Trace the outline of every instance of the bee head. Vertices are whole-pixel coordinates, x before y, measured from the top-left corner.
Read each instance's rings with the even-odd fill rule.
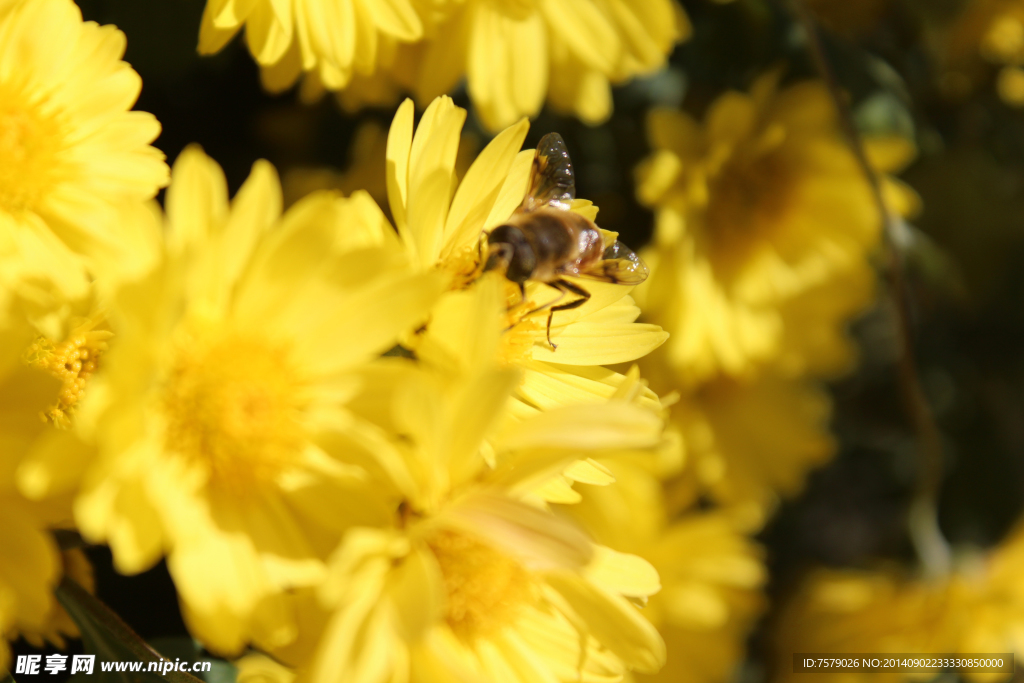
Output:
[[[512,225],[503,225],[494,229],[488,236],[489,254],[484,270],[488,271],[501,267],[505,267],[505,276],[512,282],[523,283],[531,276],[536,266],[536,254],[521,229]]]

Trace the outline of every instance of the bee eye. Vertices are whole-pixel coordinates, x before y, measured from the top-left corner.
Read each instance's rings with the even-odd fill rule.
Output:
[[[506,276],[511,282],[521,283],[525,282],[529,279],[536,267],[536,256],[531,246],[527,243],[516,244],[512,258],[510,261]]]
[[[490,270],[497,267],[499,261],[507,263],[506,276],[512,282],[523,283],[531,276],[536,267],[537,258],[534,250],[520,228],[513,225],[503,225],[494,229],[488,236],[488,243],[491,248],[491,253],[485,266],[485,270]]]

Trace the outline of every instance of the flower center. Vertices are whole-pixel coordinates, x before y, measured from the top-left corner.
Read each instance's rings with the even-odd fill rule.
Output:
[[[55,343],[44,337],[40,337],[30,346],[25,355],[25,360],[28,365],[47,372],[62,383],[55,403],[42,412],[43,419],[62,429],[70,428],[74,410],[82,396],[89,379],[97,370],[100,357],[107,348],[107,340],[111,336],[110,332],[93,329],[96,323],[91,321],[73,330],[63,342]]]
[[[523,316],[539,307],[533,300],[520,301],[521,294],[517,286],[509,282],[508,293],[508,308],[504,318],[505,331],[501,338],[498,354],[498,362],[507,365],[514,365],[528,359],[535,344],[543,338],[547,317],[547,309],[528,317]],[[552,297],[557,296],[556,292]]]
[[[498,351],[498,362],[506,366],[515,365],[529,358],[531,350],[538,340],[537,332],[545,329],[547,314],[546,310],[539,311],[528,317],[523,316],[558,296],[554,289],[549,289],[550,299],[543,301],[539,304],[529,299],[524,301],[518,285],[503,278],[503,294],[505,298],[505,312],[501,320],[503,332]],[[458,252],[440,264],[441,268],[451,274],[452,280],[451,290],[464,290],[473,286],[482,276],[482,266],[478,249],[473,245]]]
[[[0,83],[0,210],[15,213],[32,210],[39,203],[54,184],[59,166],[58,154],[61,148],[62,132],[56,117],[47,114],[20,89],[9,84]]]
[[[244,494],[254,486],[271,481],[297,459],[305,442],[300,416],[303,407],[302,386],[290,364],[286,348],[249,337],[228,335],[209,339],[200,338],[180,347],[164,389],[163,404],[167,419],[166,446],[207,470],[210,485],[234,494]]]
[[[793,179],[780,153],[770,153],[751,159],[740,158],[732,160],[711,183],[706,216],[708,238],[714,259],[722,264],[743,260],[763,241],[772,239],[789,205],[789,191]]]
[[[532,596],[533,588],[529,574],[519,563],[491,547],[464,534],[450,531],[440,531],[431,536],[428,543],[441,569],[447,596],[446,620],[456,634],[464,638],[470,638],[487,634],[508,623]]]

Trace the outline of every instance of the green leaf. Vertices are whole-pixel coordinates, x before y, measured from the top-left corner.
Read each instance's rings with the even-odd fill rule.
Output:
[[[207,683],[236,683],[238,670],[232,663],[222,660],[212,660],[211,670],[202,674]]]
[[[69,578],[65,577],[54,592],[58,600],[78,626],[87,652],[96,655],[94,674],[99,676],[99,683],[203,683],[200,679],[183,672],[170,671],[166,674],[146,671],[134,672],[102,672],[100,662],[111,661],[144,662],[143,669],[148,668],[148,663],[167,661],[165,657],[149,646],[108,607]]]
[[[208,662],[211,666],[210,671],[193,674],[209,683],[235,683],[237,672],[236,667],[228,661],[210,656],[198,641],[187,636],[150,639],[149,646],[159,652],[168,659],[178,659],[191,662]]]

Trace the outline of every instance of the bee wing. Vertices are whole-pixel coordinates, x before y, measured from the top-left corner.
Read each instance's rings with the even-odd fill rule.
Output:
[[[564,141],[558,133],[549,133],[543,137],[538,144],[533,162],[528,192],[519,210],[523,212],[531,211],[547,206],[552,206],[568,210],[575,197],[575,185],[572,164]]]
[[[618,284],[631,285],[637,285],[645,281],[649,274],[649,268],[637,254],[621,242],[617,241],[612,245],[606,248],[603,254],[602,260],[580,275],[585,278]]]

